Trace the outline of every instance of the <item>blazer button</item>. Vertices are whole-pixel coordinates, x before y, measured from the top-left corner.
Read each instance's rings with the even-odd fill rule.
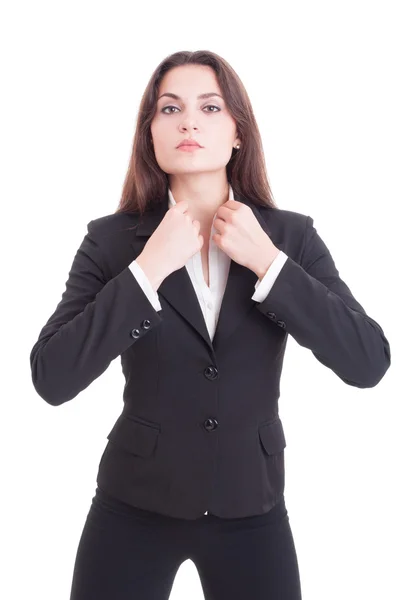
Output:
[[[144,329],[149,329],[151,325],[151,324],[150,320],[146,319],[145,318],[141,324]]]
[[[285,322],[281,320],[278,320],[277,323],[277,325],[281,327],[281,328],[285,328],[286,326]]]
[[[218,375],[218,371],[216,367],[212,365],[210,365],[204,370],[204,374],[208,379],[212,380],[216,379]]]
[[[208,431],[212,431],[218,427],[218,421],[214,418],[209,418],[205,420],[203,424],[204,428]]]
[[[131,336],[134,338],[138,338],[140,335],[140,331],[137,329],[132,329],[131,332]]]
[[[276,314],[273,312],[268,312],[266,313],[268,317],[274,320],[276,319]]]

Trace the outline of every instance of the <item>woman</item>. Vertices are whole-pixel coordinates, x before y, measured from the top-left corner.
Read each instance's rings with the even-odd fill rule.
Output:
[[[71,600],[129,600],[138,598],[164,600],[169,597],[178,568],[188,557],[196,564],[206,600],[272,599],[295,600],[302,598],[298,566],[284,495],[284,432],[278,409],[280,375],[288,333],[348,385],[364,388],[377,385],[390,365],[390,346],[379,324],[367,315],[340,277],[328,249],[317,233],[310,216],[277,208],[270,195],[260,137],[250,102],[241,81],[227,62],[212,52],[177,52],[160,63],[148,84],[140,107],[131,160],[117,212],[91,221],[73,263],[61,301],[41,331],[30,355],[34,388],[45,401],[56,406],[73,399],[107,369],[112,360],[120,356],[125,377],[124,408],[112,428],[98,468],[97,485],[81,538],[74,567]]]

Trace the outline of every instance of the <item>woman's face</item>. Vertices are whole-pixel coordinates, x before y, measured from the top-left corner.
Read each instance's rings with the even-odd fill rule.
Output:
[[[156,159],[161,169],[167,174],[186,174],[222,170],[230,160],[233,148],[240,141],[236,136],[236,125],[226,106],[214,71],[211,67],[199,65],[186,65],[173,68],[167,72],[160,84],[156,112],[151,124],[151,131]],[[189,152],[176,148],[184,138],[193,138],[203,147]],[[198,98],[199,95],[212,92],[218,94],[207,98]],[[175,94],[178,98],[162,95],[165,93]]]

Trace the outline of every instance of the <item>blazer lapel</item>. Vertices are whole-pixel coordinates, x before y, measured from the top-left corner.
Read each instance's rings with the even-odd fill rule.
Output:
[[[175,271],[165,278],[157,291],[161,301],[161,296],[180,313],[200,335],[214,353],[241,323],[248,313],[257,303],[251,298],[255,290],[255,284],[258,278],[253,271],[231,260],[227,282],[221,305],[220,312],[213,340],[210,338],[204,318],[196,293],[187,270],[185,266]],[[158,226],[168,210],[168,189],[166,194],[158,205],[150,209],[139,219],[136,229],[136,239],[132,242],[133,250],[136,256],[142,251],[148,239]],[[257,207],[242,196],[234,192],[235,200],[245,203],[252,209],[255,216],[266,233],[271,237],[272,233]]]

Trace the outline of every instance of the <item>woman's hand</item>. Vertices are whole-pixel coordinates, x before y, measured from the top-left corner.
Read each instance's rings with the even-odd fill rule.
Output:
[[[203,247],[204,239],[200,231],[200,222],[191,218],[188,210],[189,206],[187,201],[180,201],[168,210],[160,223],[147,242],[141,254],[136,258],[136,262],[142,267],[156,290],[163,280],[170,274],[176,270],[183,267],[191,256],[198,252]]]
[[[217,246],[227,254],[231,259],[255,272],[260,279],[264,276],[269,267],[280,251],[274,244],[260,225],[251,208],[243,203],[235,200],[229,200],[217,209],[214,226],[217,231],[212,237]]]

